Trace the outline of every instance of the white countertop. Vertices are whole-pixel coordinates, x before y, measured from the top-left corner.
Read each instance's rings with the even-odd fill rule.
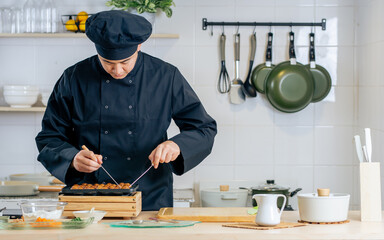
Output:
[[[175,239],[190,240],[209,240],[224,240],[271,239],[384,239],[384,221],[378,222],[360,222],[360,211],[353,211],[349,213],[350,223],[329,225],[310,225],[301,227],[271,230],[257,230],[222,227],[222,223],[199,223],[192,227],[172,228],[152,228],[148,229],[122,228],[112,228],[105,224],[93,224],[84,229],[70,230],[14,230],[10,231],[4,230],[0,230],[0,239],[9,240],[17,239],[42,240],[51,240],[55,239],[66,240],[79,240],[90,239],[94,240],[103,239],[114,239],[119,240],[126,239],[171,240]],[[299,218],[298,211],[292,212],[283,212],[282,221],[289,222],[296,222]],[[142,212],[137,219],[146,219],[152,216],[155,216],[156,212]],[[105,222],[109,222],[113,220],[106,220]]]

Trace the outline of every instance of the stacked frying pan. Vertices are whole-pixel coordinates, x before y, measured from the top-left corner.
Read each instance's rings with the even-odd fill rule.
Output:
[[[276,66],[272,64],[272,48],[273,34],[269,31],[266,53],[266,62],[258,65],[253,70],[249,80],[249,73],[247,79],[258,92],[266,95],[269,101],[277,110],[288,113],[293,113],[302,110],[311,103],[319,102],[327,96],[332,86],[331,78],[327,70],[321,66],[315,63],[314,33],[309,33],[310,43],[309,56],[310,62],[307,66],[296,61],[294,41],[294,34],[291,30],[289,34],[289,60],[278,64]],[[246,90],[242,87],[244,94],[240,94],[241,89],[239,85],[239,81],[232,81],[231,86],[229,90],[231,103],[238,104],[244,101],[233,101],[232,99],[237,100],[240,95],[244,100],[246,95],[250,97]]]
[[[271,64],[272,60],[272,42],[273,34],[268,32],[268,41],[266,53],[266,63],[259,65],[253,70],[251,78],[253,84],[258,92],[264,93],[271,104],[278,110],[284,112],[291,113],[299,111],[303,109],[312,102],[318,102],[325,98],[329,93],[332,84],[330,76],[326,69],[315,63],[314,33],[310,33],[310,50],[309,52],[310,64],[304,66],[300,63],[296,61],[294,42],[294,34],[291,30],[289,34],[289,61],[282,62],[275,66]]]

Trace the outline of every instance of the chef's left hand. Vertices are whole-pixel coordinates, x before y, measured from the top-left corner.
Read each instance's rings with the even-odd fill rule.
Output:
[[[161,163],[168,163],[175,160],[179,155],[180,153],[180,149],[178,145],[174,142],[169,140],[158,145],[152,152],[149,157],[155,169],[157,169],[160,162]]]

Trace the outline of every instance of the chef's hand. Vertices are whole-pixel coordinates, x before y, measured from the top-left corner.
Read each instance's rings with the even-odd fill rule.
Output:
[[[149,157],[155,169],[157,169],[160,162],[161,163],[168,163],[175,160],[179,155],[180,153],[180,149],[178,145],[174,142],[169,140],[158,145],[152,152]]]
[[[95,171],[100,168],[100,167],[102,163],[102,156],[97,154],[94,154],[92,151],[82,150],[77,153],[72,162],[71,165],[73,167],[78,171],[81,172],[90,173]]]

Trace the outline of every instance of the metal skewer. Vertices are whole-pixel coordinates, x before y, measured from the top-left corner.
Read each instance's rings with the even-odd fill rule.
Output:
[[[114,182],[121,190],[121,187],[118,183],[104,167],[100,164],[100,166],[107,174]],[[82,145],[82,149],[87,151],[91,151],[84,145]]]
[[[152,164],[146,171],[139,176],[136,180],[131,183],[131,186],[135,185],[133,184],[135,183],[143,176],[154,166]]]

